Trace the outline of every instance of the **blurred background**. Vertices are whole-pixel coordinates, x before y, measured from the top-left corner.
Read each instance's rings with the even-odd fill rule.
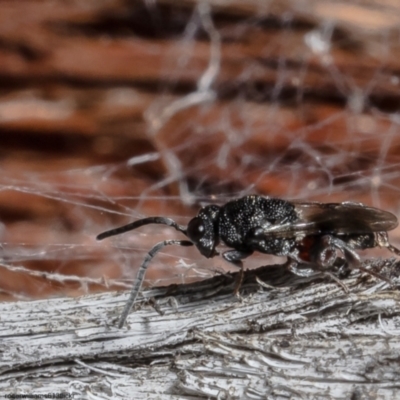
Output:
[[[184,225],[206,203],[222,204],[231,199],[251,193],[301,200],[361,202],[400,214],[400,6],[397,2],[357,1],[285,1],[241,0],[225,1],[109,0],[64,1],[44,0],[2,0],[0,6],[0,300],[12,300],[83,294],[96,291],[128,288],[148,249],[164,238],[182,238],[180,234],[164,226],[151,226],[97,243],[95,237],[99,232],[151,215],[167,216]],[[146,285],[167,285],[212,276],[228,267],[221,258],[206,260],[194,249],[171,247],[154,259],[146,276]],[[254,256],[245,263],[246,267],[263,265],[277,261],[272,256]],[[400,245],[399,231],[391,232],[392,243]]]

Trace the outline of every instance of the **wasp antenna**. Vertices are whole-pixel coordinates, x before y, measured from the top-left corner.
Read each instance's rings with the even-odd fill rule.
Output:
[[[149,263],[156,254],[158,252],[164,247],[170,245],[188,246],[192,246],[194,244],[192,242],[184,240],[166,240],[157,244],[149,251],[144,260],[139,270],[133,286],[131,290],[129,298],[120,317],[118,324],[118,328],[122,328],[133,305],[136,299],[142,285],[145,274],[147,268]]]
[[[175,221],[169,218],[161,217],[148,217],[128,224],[114,229],[103,232],[96,237],[97,240],[102,240],[106,238],[124,233],[138,228],[144,225],[151,224],[162,224],[170,226],[186,235],[186,228],[177,224]]]

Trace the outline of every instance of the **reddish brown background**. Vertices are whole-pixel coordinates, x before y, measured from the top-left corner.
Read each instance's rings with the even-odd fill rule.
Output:
[[[155,214],[166,215],[184,224],[203,202],[222,202],[245,193],[327,201],[357,201],[399,212],[399,107],[400,67],[399,34],[400,10],[397,2],[380,3],[307,1],[298,9],[295,2],[235,1],[226,5],[211,1],[211,18],[221,41],[220,67],[210,88],[215,100],[181,108],[165,118],[172,105],[194,92],[210,60],[210,37],[195,1],[81,1],[0,1],[0,210],[2,253],[0,288],[2,300],[81,293],[119,287],[114,280],[126,276],[132,278],[147,249],[167,235],[177,236],[164,228],[145,229],[140,233],[98,243],[94,239],[98,232],[143,216]],[[186,262],[223,268],[224,262],[203,260],[194,250],[174,249],[171,256],[157,258],[147,277],[165,284],[202,275],[192,270],[183,275],[164,265],[174,265],[183,256]],[[66,282],[58,276],[33,276],[26,272],[16,272],[16,266],[38,271],[100,279],[104,282]]]

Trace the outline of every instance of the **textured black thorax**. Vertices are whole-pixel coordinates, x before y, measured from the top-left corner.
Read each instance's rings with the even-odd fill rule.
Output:
[[[252,251],[256,250],[264,253],[285,254],[292,249],[295,243],[294,239],[271,238],[264,240],[254,237],[258,232],[273,225],[288,223],[298,220],[298,216],[293,205],[285,200],[272,198],[267,198],[255,195],[251,195],[227,203],[220,209],[219,222],[219,235],[222,241],[227,245],[236,249],[246,251]]]

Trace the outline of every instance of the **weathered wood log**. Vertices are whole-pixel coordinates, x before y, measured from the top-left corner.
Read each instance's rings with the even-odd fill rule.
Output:
[[[344,281],[351,293],[346,294],[341,287],[324,277],[300,278],[291,274],[281,265],[264,267],[246,272],[240,300],[233,295],[235,275],[220,275],[208,280],[191,284],[145,290],[123,329],[116,329],[116,322],[129,293],[111,292],[80,297],[0,304],[0,388],[2,394],[31,394],[68,393],[76,398],[195,399],[393,399],[400,395],[400,293],[396,288],[397,278],[393,278],[393,287],[368,276],[355,273]],[[396,275],[396,264],[388,260],[385,265]]]

